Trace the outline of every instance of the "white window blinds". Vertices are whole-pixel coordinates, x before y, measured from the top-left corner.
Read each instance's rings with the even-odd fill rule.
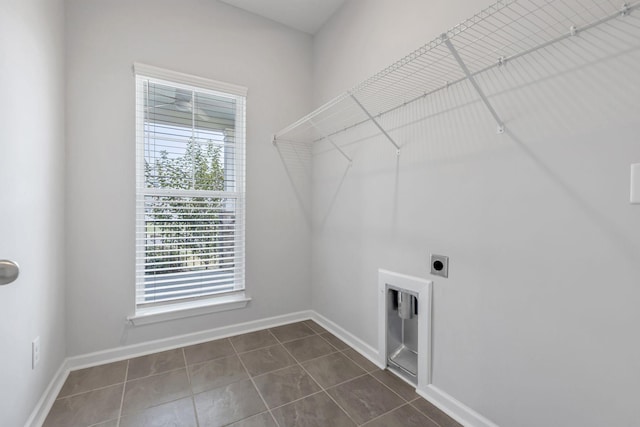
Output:
[[[245,152],[245,88],[136,64],[137,185],[136,222],[136,306],[141,308],[244,290],[245,250],[245,186],[244,182]]]

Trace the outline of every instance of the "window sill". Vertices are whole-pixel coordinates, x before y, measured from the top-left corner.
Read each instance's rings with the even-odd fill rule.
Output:
[[[137,310],[135,315],[126,318],[132,325],[137,326],[203,315],[217,312],[245,308],[251,299],[243,293],[216,297],[211,299],[175,304],[169,306],[153,307]]]

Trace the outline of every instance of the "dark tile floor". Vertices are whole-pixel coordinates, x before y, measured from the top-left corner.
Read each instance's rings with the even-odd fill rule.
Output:
[[[411,387],[391,373],[382,370],[311,320],[292,324],[71,372],[44,423],[44,427],[140,427],[153,426],[208,427],[226,426],[243,427],[336,427],[349,426],[386,427],[451,427],[460,425],[428,402],[417,395]]]

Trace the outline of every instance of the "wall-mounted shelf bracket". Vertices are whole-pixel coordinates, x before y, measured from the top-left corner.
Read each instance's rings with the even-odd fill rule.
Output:
[[[391,143],[396,149],[396,154],[399,155],[400,153],[400,147],[387,132],[370,113],[360,102],[352,93],[350,95],[354,102],[358,105],[371,121],[382,133]]]
[[[623,4],[620,11],[620,15],[622,16],[626,16],[630,14],[631,10],[631,8],[628,3],[623,3]]]
[[[333,141],[329,136],[322,132],[319,128],[313,121],[314,120],[309,119],[309,122],[314,129],[322,136],[322,138],[327,140],[349,163],[350,167],[352,163],[352,159]]]
[[[441,35],[441,39],[449,49],[452,55],[462,70],[466,77],[472,85],[491,114],[497,123],[497,133],[499,134],[504,133],[504,123],[499,116],[478,84],[466,65],[457,50],[452,43],[446,33]]]
[[[600,50],[588,37],[580,37],[596,27],[602,27],[601,34],[626,42],[628,37],[637,38],[629,31],[637,27],[638,19],[635,15],[640,7],[640,0],[493,0],[493,4],[360,83],[275,134],[275,143],[290,155],[311,157],[314,144],[322,141],[325,148],[338,147],[341,155],[350,162],[348,144],[378,139],[381,135],[391,143],[399,154],[400,147],[389,134],[399,139],[398,130],[416,126],[422,121],[432,117],[425,109],[417,108],[410,112],[403,106],[423,105],[423,100],[434,100],[433,105],[439,109],[438,94],[460,83],[471,86],[474,99],[480,99],[495,121],[498,134],[505,133],[505,124],[492,104],[502,97],[487,97],[481,87],[485,73],[500,68],[508,75],[518,72],[506,70],[513,63],[517,67],[521,59],[557,44],[563,49],[575,49],[570,44],[581,44],[583,49],[590,49],[590,43]],[[351,131],[365,125],[373,134]],[[512,81],[501,83],[500,75],[494,75],[496,84],[512,85]],[[432,105],[430,101],[424,101],[424,105]],[[301,146],[299,154],[295,146]]]

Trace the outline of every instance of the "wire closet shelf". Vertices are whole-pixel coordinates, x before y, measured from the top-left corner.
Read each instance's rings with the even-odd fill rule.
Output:
[[[351,158],[333,140],[341,134],[367,123],[372,125],[400,152],[401,145],[381,123],[381,118],[407,105],[464,81],[469,82],[495,121],[498,133],[503,133],[505,125],[476,80],[476,76],[494,68],[504,66],[510,61],[567,39],[615,19],[623,19],[640,6],[640,1],[626,3],[608,0],[501,0],[446,32],[365,81],[327,103],[274,135],[273,141],[278,147],[282,143],[310,149],[314,142],[324,141],[330,144],[350,162]],[[295,149],[298,154],[304,151]]]

